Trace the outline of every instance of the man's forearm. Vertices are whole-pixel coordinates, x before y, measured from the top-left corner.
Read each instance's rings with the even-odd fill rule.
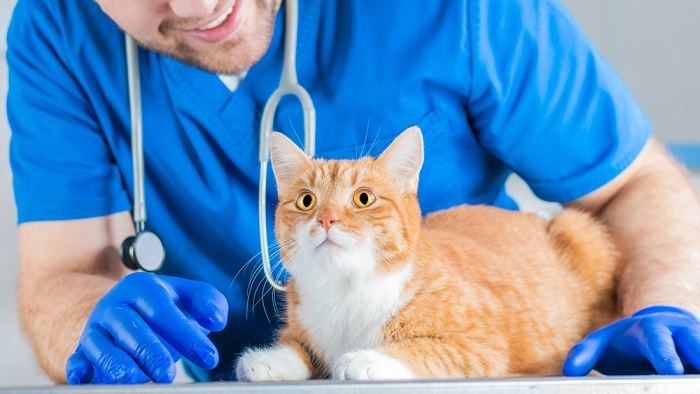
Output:
[[[22,326],[33,347],[36,358],[41,366],[55,382],[66,382],[65,367],[67,359],[74,351],[88,317],[99,299],[121,279],[130,272],[120,261],[118,248],[122,240],[133,233],[133,226],[129,212],[121,212],[107,216],[77,220],[32,222],[20,224],[18,233],[20,264],[19,293],[19,310]]]
[[[65,366],[67,358],[73,353],[88,316],[100,298],[116,284],[116,279],[105,276],[85,273],[66,273],[55,276],[48,275],[30,280],[21,280],[19,310],[23,330],[28,336],[39,364],[52,380],[58,383],[66,383]]]
[[[619,296],[623,314],[628,315],[646,306],[664,304],[679,306],[700,315],[700,226],[700,203],[691,186],[685,171],[676,164],[657,142],[653,141],[649,154],[651,165],[647,165],[606,204],[601,213],[601,217],[607,224],[622,253]]]

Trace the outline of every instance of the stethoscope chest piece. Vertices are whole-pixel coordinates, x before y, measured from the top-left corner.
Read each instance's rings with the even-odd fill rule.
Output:
[[[149,231],[142,231],[135,235],[127,238],[123,241],[121,248],[121,256],[122,260],[127,267],[135,270],[140,269],[150,272],[158,271],[162,267],[165,257],[165,248],[157,235]]]

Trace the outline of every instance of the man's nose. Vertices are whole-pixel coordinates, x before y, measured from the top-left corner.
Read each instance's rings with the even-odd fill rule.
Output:
[[[185,18],[203,18],[211,15],[217,4],[218,0],[170,0],[170,8],[178,17]]]
[[[329,230],[333,223],[337,222],[337,218],[331,213],[329,212],[325,212],[318,215],[317,221],[319,222],[326,232],[327,231]]]

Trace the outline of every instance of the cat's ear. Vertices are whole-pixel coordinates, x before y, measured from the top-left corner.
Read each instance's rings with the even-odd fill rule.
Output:
[[[421,131],[418,126],[413,126],[403,131],[399,136],[397,136],[394,140],[377,159],[384,167],[388,173],[389,177],[396,182],[404,192],[417,192],[419,173],[423,163],[423,139]]]
[[[270,158],[274,174],[278,185],[290,181],[299,174],[302,169],[310,164],[310,158],[288,138],[284,135],[278,132],[272,132],[270,136]]]

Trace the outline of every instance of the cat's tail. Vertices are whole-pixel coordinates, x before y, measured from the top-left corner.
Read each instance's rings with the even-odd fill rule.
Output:
[[[609,294],[614,291],[616,271],[618,263],[618,252],[605,226],[597,221],[589,214],[572,209],[565,209],[559,213],[549,222],[548,231],[558,253],[573,273],[580,278],[597,294]]]

